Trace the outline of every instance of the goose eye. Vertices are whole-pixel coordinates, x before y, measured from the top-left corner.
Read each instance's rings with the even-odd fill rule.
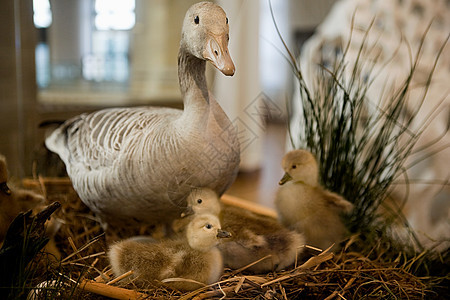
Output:
[[[292,169],[296,169],[296,165],[292,165]]]
[[[197,16],[195,16],[194,20],[195,24],[199,24],[199,17]]]
[[[228,18],[226,18],[226,24],[228,24]]]
[[[211,224],[207,224],[204,226],[208,229],[211,229],[213,226]]]
[[[202,199],[197,199],[197,203],[200,204],[202,203]]]

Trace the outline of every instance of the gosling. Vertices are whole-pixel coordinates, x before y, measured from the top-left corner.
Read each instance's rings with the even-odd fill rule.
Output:
[[[279,217],[280,222],[286,226],[299,232],[304,234],[307,244],[322,249],[326,249],[335,244],[333,250],[337,249],[339,244],[344,238],[347,233],[346,228],[341,219],[341,214],[349,213],[353,210],[353,205],[338,194],[328,191],[319,185],[318,181],[319,179],[318,165],[314,156],[309,152],[305,150],[294,150],[286,154],[282,160],[282,167],[285,172],[285,174],[279,183],[280,185],[276,195],[275,204]]]
[[[172,231],[177,234],[185,234],[186,227],[189,223],[194,217],[194,215],[205,214],[211,214],[219,217],[221,210],[221,205],[217,195],[212,189],[206,188],[194,188],[188,196],[186,200],[187,204],[187,208],[181,214],[180,218],[176,219],[172,222]]]
[[[186,232],[187,241],[183,239],[162,241],[158,243],[144,243],[128,239],[114,244],[110,249],[108,255],[115,277],[132,270],[134,274],[130,276],[134,283],[143,287],[149,286],[156,281],[161,281],[173,288],[184,291],[190,291],[218,281],[223,272],[223,262],[221,254],[217,247],[220,238],[230,237],[230,233],[221,229],[219,220],[216,216],[209,214],[203,214],[194,217],[187,227]]]
[[[17,215],[21,212],[25,212],[31,209],[35,209],[44,204],[46,198],[34,192],[18,188],[8,182],[7,162],[4,156],[0,154],[0,245],[4,239],[9,226]]]
[[[225,266],[232,269],[239,269],[247,266],[262,258],[261,261],[246,268],[246,270],[256,273],[263,273],[275,270],[279,271],[291,265],[295,262],[302,250],[305,243],[302,235],[294,231],[289,230],[285,228],[276,220],[272,218],[255,214],[247,210],[227,205],[222,206],[218,196],[215,192],[206,188],[194,190],[187,199],[188,207],[186,215],[193,213],[195,216],[204,213],[212,213],[218,215],[221,220],[221,224],[231,232],[232,237],[222,243],[220,243],[218,247],[222,253]]]

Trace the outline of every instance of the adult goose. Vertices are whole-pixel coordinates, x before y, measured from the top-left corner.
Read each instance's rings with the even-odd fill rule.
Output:
[[[240,152],[237,134],[231,122],[207,87],[205,76],[206,61],[210,62],[225,75],[233,76],[235,68],[228,50],[229,30],[228,20],[222,8],[210,2],[202,2],[191,6],[187,12],[183,23],[178,60],[179,82],[185,110],[152,107],[118,108],[106,109],[72,118],[57,128],[45,141],[47,148],[59,155],[64,162],[75,189],[84,203],[100,217],[103,224],[108,224],[135,221],[149,224],[166,223],[179,216],[186,204],[185,199],[193,187],[208,187],[221,195],[235,179],[238,169]]]

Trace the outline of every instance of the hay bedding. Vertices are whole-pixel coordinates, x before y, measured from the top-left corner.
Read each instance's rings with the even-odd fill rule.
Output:
[[[131,283],[124,285],[112,278],[106,255],[107,247],[104,234],[101,227],[92,213],[80,200],[67,179],[44,179],[38,180],[24,180],[24,186],[44,193],[50,203],[56,201],[62,204],[62,208],[53,215],[61,222],[61,226],[55,238],[56,243],[61,253],[61,265],[52,269],[44,275],[35,277],[32,284],[35,286],[45,281],[54,283],[49,289],[41,289],[40,298],[106,299],[110,297],[120,299],[142,298],[159,299],[358,299],[364,298],[377,299],[383,298],[392,299],[422,299],[440,296],[430,289],[430,281],[426,278],[419,278],[410,273],[408,267],[414,262],[400,264],[398,259],[386,263],[381,255],[377,260],[369,259],[366,255],[348,250],[358,237],[351,238],[340,253],[335,255],[326,250],[318,255],[312,255],[298,262],[290,269],[282,272],[263,274],[251,274],[246,272],[244,268],[240,270],[232,270],[226,269],[219,283],[187,293],[182,293],[158,283],[143,290],[137,288]],[[142,229],[135,234],[148,234],[152,230]]]

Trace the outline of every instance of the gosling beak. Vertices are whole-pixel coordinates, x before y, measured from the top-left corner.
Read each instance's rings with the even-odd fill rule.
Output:
[[[206,45],[206,47],[203,53],[204,58],[209,61],[219,70],[226,76],[233,76],[235,71],[235,67],[228,50],[228,34],[221,35],[217,36],[209,33],[208,39]]]
[[[188,207],[182,212],[180,216],[181,218],[185,218],[186,217],[194,214],[194,211],[192,207],[190,206]]]
[[[7,195],[11,195],[11,191],[8,186],[6,182],[2,182],[1,184],[0,182],[0,191],[6,194]]]
[[[292,177],[286,172],[282,178],[279,182],[279,185],[282,185],[291,180],[292,180]]]
[[[222,230],[223,229],[219,229],[217,235],[218,238],[228,238],[232,236],[230,232]]]

